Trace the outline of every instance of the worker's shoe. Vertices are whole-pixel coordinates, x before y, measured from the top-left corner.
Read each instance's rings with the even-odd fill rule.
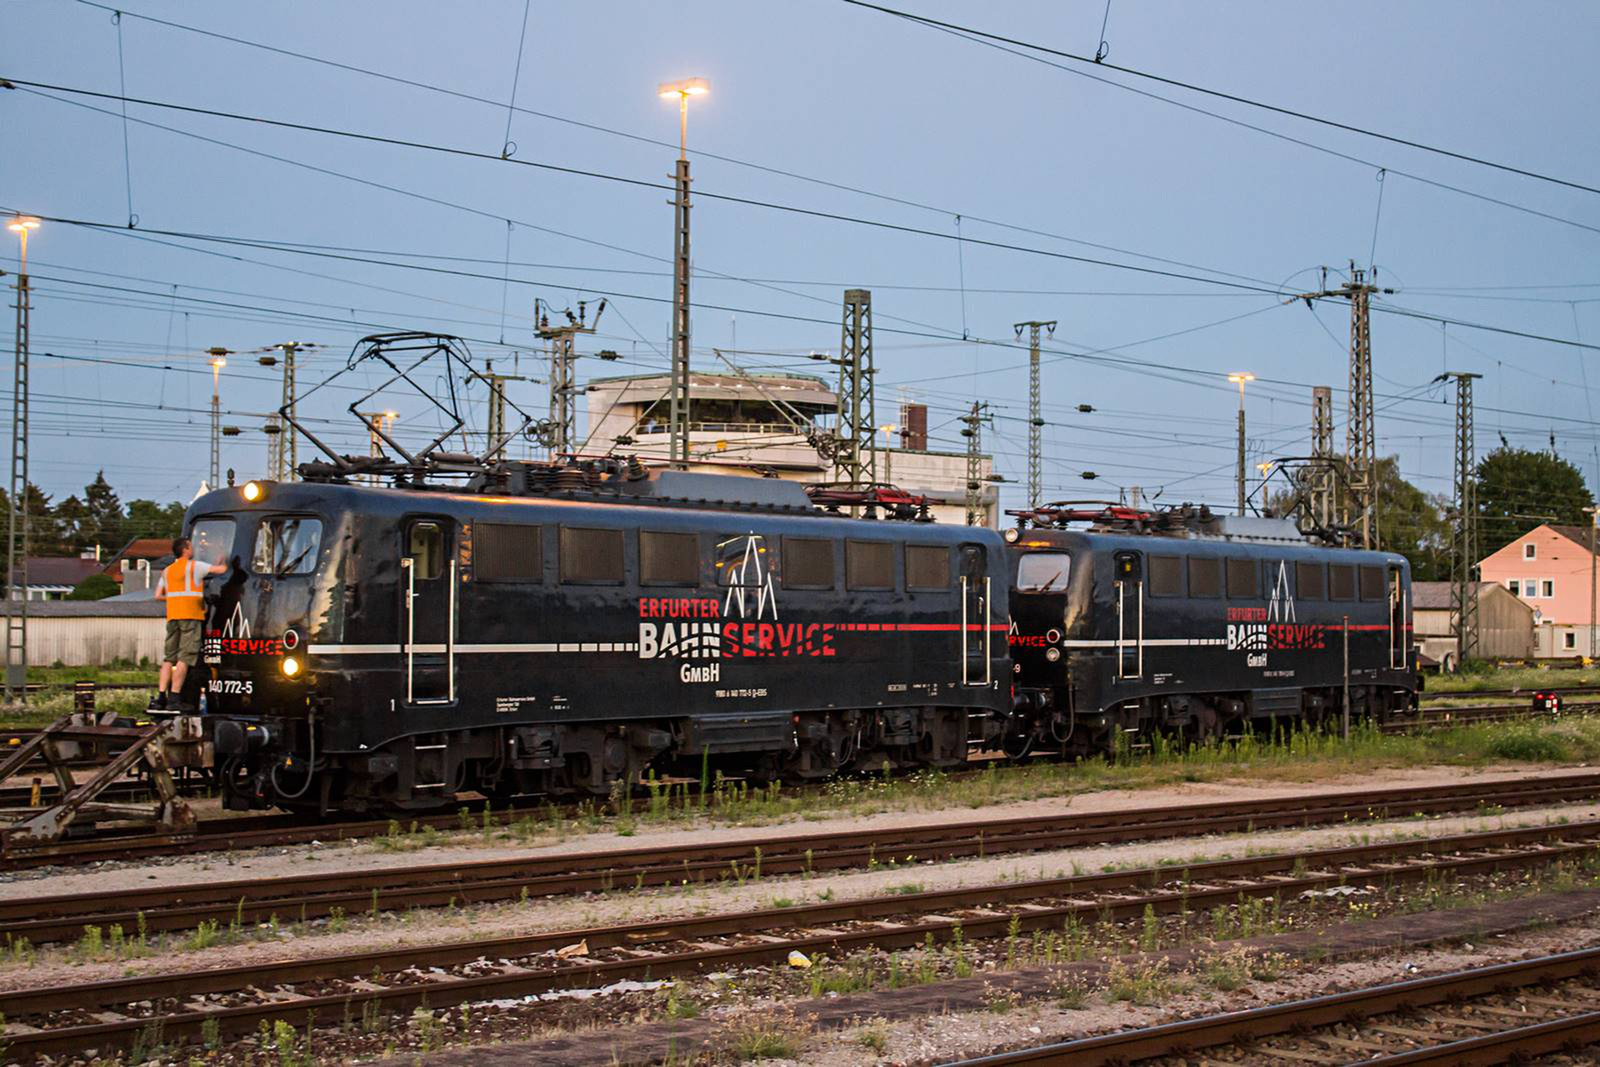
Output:
[[[168,699],[165,693],[158,693],[150,700],[147,710],[155,711],[168,709]]]

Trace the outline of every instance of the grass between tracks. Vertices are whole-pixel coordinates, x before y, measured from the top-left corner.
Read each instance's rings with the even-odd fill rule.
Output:
[[[176,1061],[228,1067],[266,1067],[470,1048],[562,1035],[606,1045],[625,1028],[700,1019],[704,1030],[659,1062],[681,1067],[796,1058],[841,1059],[867,1052],[897,1060],[924,1058],[929,1053],[926,1009],[893,1000],[893,991],[977,978],[939,1018],[948,1043],[985,1044],[1002,1016],[1020,1012],[1022,1021],[1068,1034],[1083,1025],[1085,1010],[1098,1013],[1098,1028],[1123,1005],[1160,1008],[1167,1014],[1193,1014],[1241,1004],[1220,999],[1245,988],[1260,1003],[1297,991],[1274,984],[1312,976],[1328,950],[1314,946],[1296,955],[1265,939],[1272,935],[1386,920],[1409,914],[1446,914],[1481,905],[1600,885],[1600,858],[1589,861],[1426,881],[1357,878],[1347,884],[1348,895],[1242,896],[1236,901],[1158,916],[1151,906],[1134,918],[1067,917],[1059,928],[1023,930],[1020,914],[1002,936],[970,937],[957,925],[945,939],[897,949],[868,948],[835,957],[815,955],[804,970],[778,964],[656,982],[579,1007],[579,1002],[501,1001],[438,1009],[418,1008],[407,1017],[347,1012],[344,1020],[318,1020],[301,1034],[284,1022],[224,1045],[213,1035],[199,1044],[159,1050]],[[881,999],[862,1001],[864,1019],[835,1032],[811,1013],[820,998],[881,993]],[[1486,931],[1479,919],[1462,916],[1458,936],[1481,942]]]
[[[1542,668],[1536,667],[1478,671],[1450,674],[1428,675],[1426,682],[1426,693],[1446,693],[1512,689],[1554,689],[1600,685],[1600,668]]]
[[[817,790],[803,791],[749,787],[741,781],[715,781],[708,795],[690,795],[680,787],[650,786],[653,800],[646,810],[602,821],[598,808],[589,822],[631,835],[642,825],[667,823],[705,815],[720,821],[749,824],[788,818],[822,818],[889,811],[971,807],[1113,789],[1133,789],[1242,778],[1301,782],[1355,776],[1378,769],[1436,766],[1472,767],[1508,763],[1580,764],[1600,761],[1600,718],[1581,717],[1523,723],[1473,724],[1406,735],[1388,735],[1362,725],[1346,740],[1333,733],[1302,729],[1203,745],[1177,746],[1158,739],[1150,748],[1124,749],[1107,758],[1064,763],[1042,761],[1015,766],[996,766],[980,772],[921,772],[901,777],[865,776],[837,781]]]
[[[0,729],[31,729],[46,726],[72,711],[74,706],[73,694],[69,688],[64,691],[57,691],[31,696],[27,705],[16,705],[0,708]],[[155,691],[153,684],[149,690],[110,690],[97,693],[96,708],[100,711],[112,711],[124,715],[136,715],[146,709]]]

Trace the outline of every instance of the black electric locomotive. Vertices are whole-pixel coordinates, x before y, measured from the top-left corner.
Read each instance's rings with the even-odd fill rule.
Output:
[[[825,514],[793,482],[644,470],[635,464],[549,466],[502,462],[495,483],[454,490],[364,487],[344,477],[294,483],[252,483],[207,494],[191,505],[186,520],[200,558],[232,564],[207,582],[208,617],[202,655],[207,729],[228,806],[341,811],[426,809],[469,789],[500,798],[524,793],[605,795],[652,772],[700,775],[705,767],[788,780],[826,777],[852,766],[943,767],[965,763],[970,745],[999,737],[1013,711],[1005,545],[993,530]]]
[[[1008,637],[1018,677],[1018,705],[1032,725],[1012,730],[1006,745],[1014,756],[1030,748],[1080,753],[1112,749],[1119,734],[1174,733],[1194,740],[1241,732],[1277,721],[1317,724],[1343,708],[1347,655],[1352,716],[1381,716],[1415,707],[1420,682],[1412,656],[1410,574],[1406,559],[1395,553],[1326,547],[1309,542],[1288,519],[1216,516],[1207,509],[1187,506],[1156,513],[1125,508],[1049,509],[1025,514],[1017,528],[1008,530],[1013,625]],[[1090,521],[1085,530],[1066,529],[1068,521]]]

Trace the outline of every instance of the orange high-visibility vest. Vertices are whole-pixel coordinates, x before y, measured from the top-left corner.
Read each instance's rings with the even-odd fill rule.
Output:
[[[169,620],[204,620],[203,590],[200,583],[190,581],[196,564],[194,560],[177,560],[166,568],[163,577],[166,593],[166,615]]]

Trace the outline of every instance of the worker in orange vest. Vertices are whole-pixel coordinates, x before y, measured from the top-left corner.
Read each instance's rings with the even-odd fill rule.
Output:
[[[203,584],[205,577],[225,571],[225,565],[194,560],[191,542],[187,537],[178,537],[171,543],[175,561],[164,570],[154,594],[157,599],[165,600],[167,620],[163,660],[160,667],[159,691],[153,707],[164,710],[168,708],[170,692],[175,710],[181,710],[181,695],[190,665],[198,660],[204,619]]]

